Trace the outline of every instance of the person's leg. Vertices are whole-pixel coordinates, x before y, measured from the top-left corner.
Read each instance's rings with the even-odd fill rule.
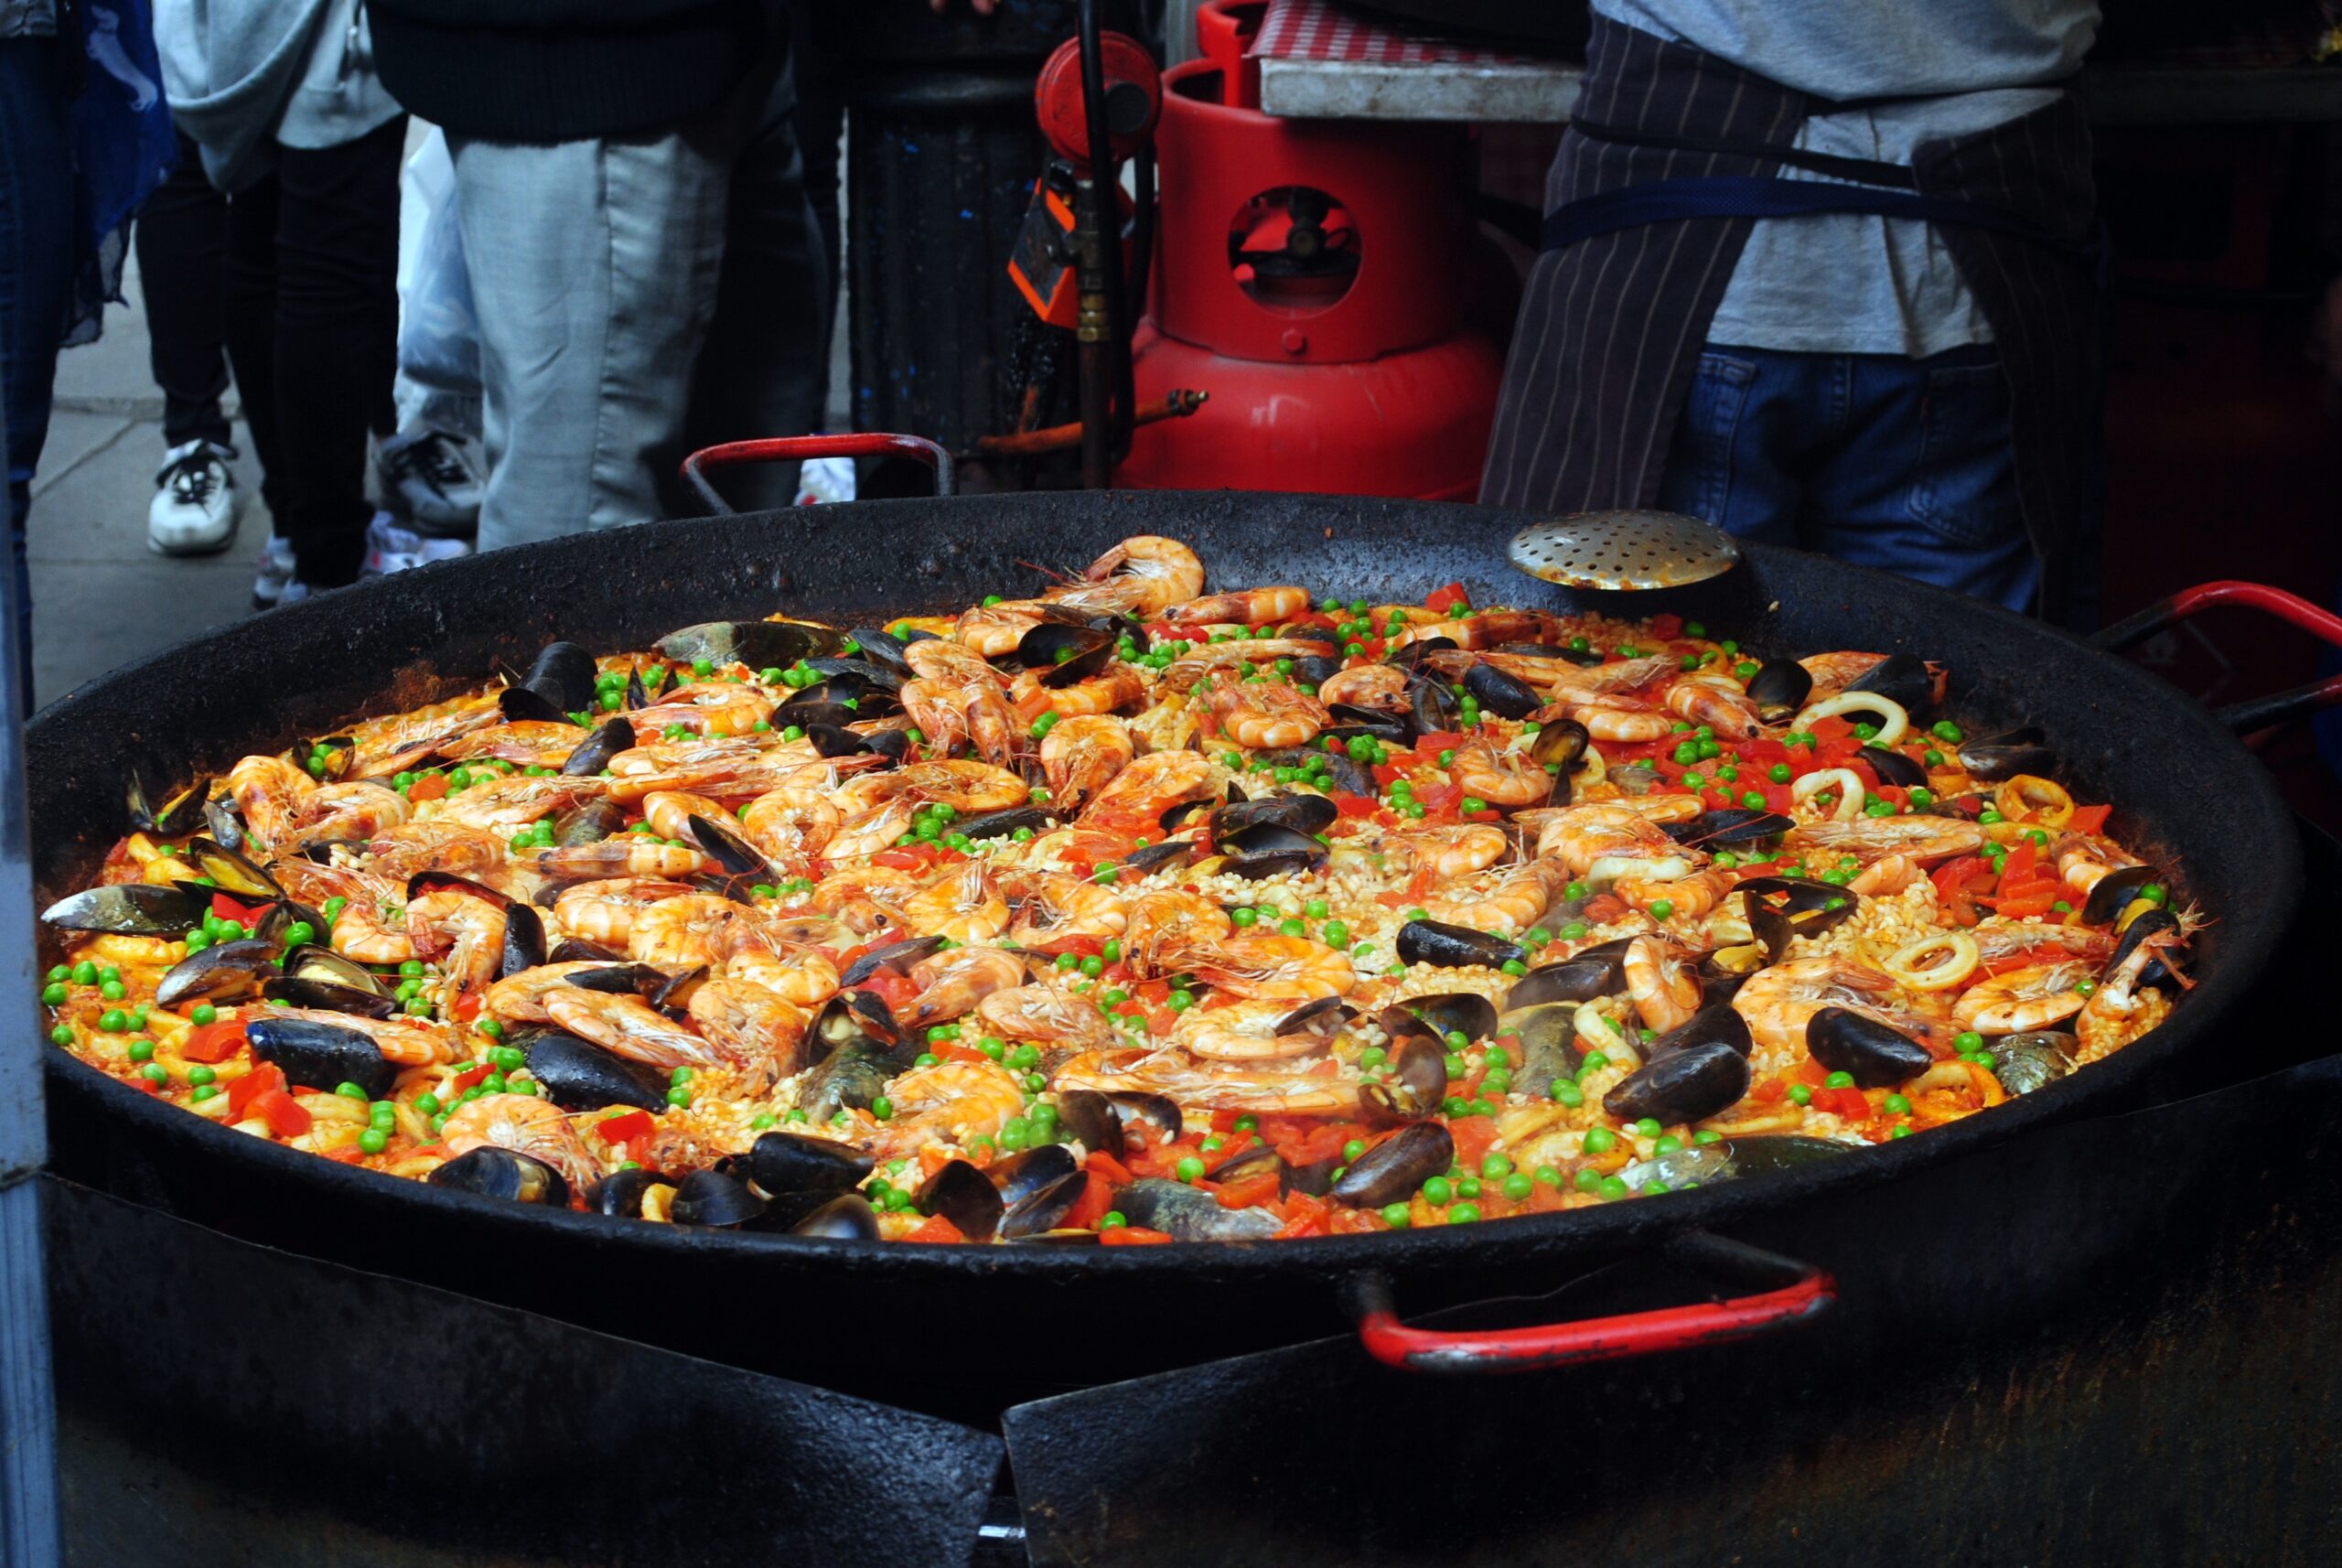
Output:
[[[701,138],[669,135],[532,145],[450,137],[465,244],[479,327],[488,471],[478,539],[483,551],[664,516],[660,485],[685,455],[684,424],[693,374],[716,298],[730,164]]]
[[[829,285],[821,233],[807,195],[794,128],[795,110],[790,73],[781,70],[748,126],[733,174],[714,320],[693,386],[688,434],[693,448],[732,440],[816,433],[822,428],[829,364]],[[790,506],[798,488],[798,465],[774,464],[744,470],[725,482],[726,495],[737,508],[765,510]],[[670,495],[671,506],[696,510],[678,488]]]
[[[169,177],[148,197],[134,222],[134,241],[148,324],[153,376],[165,397],[164,440],[172,448],[200,439],[232,447],[231,431],[220,403],[230,385],[223,322],[227,201],[208,181],[195,145],[182,132],[177,138],[177,160]]]
[[[327,149],[279,148],[275,334],[276,427],[283,460],[285,510],[277,526],[293,545],[297,580],[315,589],[355,582],[365,553],[365,533],[374,510],[363,493],[370,429],[386,414],[393,357],[399,171],[405,125],[403,116],[350,143]]]
[[[1779,544],[1795,544],[1801,489],[1802,450],[1807,435],[1806,404],[1815,376],[1814,357],[1757,349],[1710,345],[1702,352],[1671,446],[1656,504],[1661,509],[1703,518],[1739,538]]]
[[[244,417],[262,471],[261,493],[282,536],[286,505],[285,486],[285,456],[278,430],[275,363],[277,263],[278,179],[274,173],[229,198],[222,272],[222,321],[224,340]]]
[[[5,405],[7,486],[12,564],[17,593],[15,634],[25,711],[32,707],[31,597],[26,550],[31,482],[48,434],[57,354],[70,311],[73,251],[70,230],[74,201],[67,127],[57,85],[57,46],[51,38],[0,38],[0,399]]]
[[[1921,580],[2021,611],[2032,608],[2039,575],[2018,503],[2011,440],[2009,388],[1996,355],[1989,347],[1961,348],[1920,361],[1877,356],[1851,357],[1847,421],[1837,443],[1817,466],[1809,499],[1810,525],[1821,547],[1835,558]]]

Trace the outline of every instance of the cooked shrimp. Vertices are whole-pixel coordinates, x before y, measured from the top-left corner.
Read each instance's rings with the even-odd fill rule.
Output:
[[[779,789],[757,796],[740,815],[741,834],[756,848],[793,869],[803,870],[813,857],[821,854],[843,824],[838,811],[826,800],[802,801],[790,798],[791,792]]]
[[[1922,878],[1925,874],[1916,860],[1907,854],[1896,853],[1885,855],[1864,867],[1845,885],[1851,892],[1865,897],[1887,897],[1902,892]]]
[[[2032,965],[1986,979],[1965,989],[1953,1003],[1953,1018],[1961,1029],[1988,1034],[2005,1034],[2042,1030],[2081,1011],[2087,998],[2074,988],[2091,977],[2086,962],[2069,960]]]
[[[1604,802],[1569,808],[1548,821],[1538,834],[1537,855],[1556,858],[1574,875],[1585,876],[1597,862],[1610,858],[1647,859],[1676,855],[1679,847],[1660,827],[1642,813],[1620,802]]]
[[[1193,643],[1160,671],[1157,679],[1157,691],[1183,693],[1223,670],[1241,671],[1245,665],[1271,662],[1283,658],[1329,657],[1335,650],[1329,642],[1299,638],[1259,639],[1245,638],[1217,643]]]
[[[1885,660],[1885,655],[1867,652],[1839,651],[1816,654],[1797,660],[1813,681],[1812,698],[1816,699],[1845,689]]]
[[[994,1137],[1025,1109],[1022,1088],[1007,1070],[993,1063],[953,1060],[912,1069],[891,1079],[886,1093],[894,1107],[892,1118],[879,1124],[871,1143],[872,1153],[881,1159],[908,1157],[929,1144],[960,1145],[978,1137]]]
[[[553,923],[564,936],[622,951],[629,945],[634,920],[643,910],[666,898],[688,895],[695,891],[686,885],[655,878],[616,877],[580,882],[563,890],[553,908]]]
[[[449,795],[439,803],[435,820],[453,822],[508,837],[517,833],[540,820],[607,793],[606,780],[562,776],[520,777],[493,779]]]
[[[310,840],[370,839],[385,830],[405,824],[413,811],[407,798],[388,786],[368,780],[319,785],[300,802],[297,813],[297,831],[300,837]]]
[[[1356,973],[1347,955],[1307,938],[1249,931],[1209,942],[1176,945],[1165,950],[1160,961],[1240,998],[1304,1001],[1340,994],[1356,983]]]
[[[948,805],[961,814],[978,814],[1022,804],[1028,799],[1028,787],[1022,777],[1010,769],[980,761],[943,760],[911,764],[897,769],[865,776],[875,780],[891,780],[895,791],[922,801]]]
[[[951,639],[986,659],[1013,654],[1024,637],[1045,620],[1047,607],[1032,600],[1003,601],[998,604],[973,606],[958,617],[951,632]]]
[[[2099,963],[2111,957],[2116,941],[2113,934],[2098,928],[2010,921],[1995,915],[1983,920],[1970,932],[1977,943],[1980,962],[1990,965],[2021,954],[2039,954],[2044,960],[2054,956],[2067,956]]]
[[[1627,947],[1622,964],[1628,993],[1645,1026],[1662,1034],[1687,1022],[1698,1011],[1703,988],[1690,955],[1674,944],[1649,935],[1633,939]]]
[[[1711,912],[1734,887],[1734,878],[1715,869],[1690,870],[1675,875],[1637,875],[1623,870],[1612,879],[1611,891],[1633,906],[1659,918],[1696,919]],[[1674,869],[1663,861],[1637,863],[1654,871]],[[1658,907],[1668,906],[1662,917]]]
[[[452,699],[399,714],[360,722],[350,730],[352,745],[348,761],[348,776],[363,779],[393,774],[418,762],[455,737],[504,722],[500,702],[495,696],[477,694]]]
[[[989,867],[982,860],[971,860],[948,870],[928,886],[903,902],[902,912],[913,931],[920,936],[940,936],[963,944],[989,942],[1009,929],[1011,909]]]
[[[1408,671],[1397,665],[1376,663],[1357,665],[1338,671],[1320,684],[1316,696],[1326,704],[1341,704],[1395,714],[1406,713],[1411,703]]]
[[[554,1025],[628,1059],[664,1069],[679,1067],[714,1068],[737,1059],[732,1052],[678,1025],[633,993],[609,993],[559,986],[544,993],[541,1004]]]
[[[810,741],[767,745],[760,736],[706,739],[639,746],[618,753],[609,760],[608,798],[625,804],[656,789],[677,789],[732,796],[757,794],[778,786],[791,778],[797,769],[821,764],[840,769],[885,764],[881,757],[841,758],[825,765]]]
[[[1100,715],[1076,715],[1056,725],[1042,740],[1039,754],[1054,803],[1063,809],[1077,811],[1135,758],[1135,748],[1123,724]]]
[[[1222,734],[1239,745],[1254,749],[1300,746],[1312,740],[1331,719],[1323,703],[1280,682],[1241,680],[1224,669],[1213,677],[1210,696],[1211,710]]]
[[[1596,665],[1578,665],[1560,659],[1542,661],[1554,666],[1552,678],[1564,692],[1583,694],[1581,700],[1633,693],[1681,670],[1679,660],[1669,655],[1646,655],[1639,658]]]
[[[505,852],[505,842],[482,830],[449,822],[410,822],[378,832],[366,846],[371,873],[402,885],[414,874],[425,870],[448,871],[509,892],[513,877]]]
[[[1613,697],[1597,701],[1566,701],[1538,712],[1537,718],[1556,713],[1583,725],[1592,740],[1625,745],[1644,744],[1660,739],[1671,730],[1671,721],[1667,712],[1642,705],[1630,705],[1628,699]]]
[[[1896,991],[1891,977],[1879,971],[1839,957],[1789,960],[1759,971],[1742,985],[1731,1004],[1747,1024],[1755,1042],[1771,1051],[1803,1050],[1806,1027],[1814,1015],[1828,1007],[1843,1007],[1890,1022],[1896,1016],[1886,1005]]]
[[[1481,876],[1478,889],[1463,888],[1424,900],[1423,908],[1433,919],[1484,931],[1506,933],[1524,931],[1535,925],[1569,879],[1565,870],[1550,860],[1539,859]]]
[[[1082,825],[1133,834],[1159,833],[1161,815],[1171,807],[1216,795],[1221,775],[1210,762],[1192,752],[1168,752],[1139,757],[1115,776],[1092,800],[1080,817]]]
[[[1307,589],[1295,586],[1270,586],[1200,596],[1166,607],[1161,618],[1171,624],[1224,624],[1257,627],[1289,620],[1308,611],[1311,600]]]
[[[448,1115],[440,1135],[448,1156],[456,1158],[480,1147],[492,1145],[534,1157],[558,1171],[574,1193],[581,1192],[600,1177],[601,1171],[569,1117],[552,1102],[532,1094],[504,1093],[489,1095],[461,1105]]]
[[[704,796],[679,790],[656,790],[643,796],[639,803],[643,817],[659,836],[690,844],[697,843],[691,827],[691,818],[697,816],[728,828],[734,821],[734,814],[717,802]]]
[[[990,996],[1024,984],[1026,965],[1019,956],[997,948],[976,946],[951,950],[932,955],[911,967],[908,977],[919,990],[896,1011],[897,1019],[905,1028],[922,1028],[964,1016]]]
[[[666,693],[659,703],[627,714],[641,742],[655,742],[671,728],[679,725],[695,735],[715,737],[749,736],[758,723],[769,722],[777,699],[750,684],[725,682],[709,682],[682,686]]]
[[[1045,948],[1075,938],[1109,938],[1120,936],[1128,923],[1123,897],[1111,888],[1068,874],[1024,874],[1005,884],[1019,903],[1014,934],[1019,946]]]
[[[233,766],[225,779],[226,793],[243,820],[247,835],[264,851],[271,854],[291,842],[300,825],[306,800],[318,787],[302,769],[279,757],[247,756]]]
[[[819,948],[773,936],[770,925],[761,925],[741,930],[736,936],[735,950],[723,961],[720,977],[749,982],[800,1007],[816,1007],[838,991],[842,975],[834,961]]]
[[[1009,1039],[1081,1048],[1103,1048],[1116,1042],[1115,1031],[1090,996],[1046,984],[1021,984],[986,993],[975,1005],[972,1015],[985,1033]]]
[[[895,867],[859,864],[832,869],[808,901],[807,908],[818,913],[833,915],[858,932],[866,934],[899,922],[899,904],[918,890],[919,884],[910,873]]]
[[[733,1061],[747,1066],[768,1082],[798,1070],[800,1047],[812,1015],[774,992],[746,979],[728,977],[707,980],[693,990],[686,1007],[703,1036]]]
[[[714,964],[728,957],[740,940],[742,928],[754,922],[756,916],[745,906],[718,896],[693,893],[657,901],[633,916],[628,935],[628,954],[633,960],[672,972]]]
[[[396,964],[416,957],[411,938],[405,929],[402,886],[376,875],[322,865],[295,858],[278,863],[275,873],[281,886],[304,903],[318,908],[336,897],[348,901],[332,925],[330,946],[338,955],[360,963]]]
[[[1426,868],[1442,879],[1455,878],[1487,868],[1503,857],[1510,846],[1505,831],[1488,823],[1466,823],[1409,828],[1386,838],[1383,847],[1400,867]]]
[[[716,863],[695,849],[662,843],[644,834],[626,832],[594,843],[556,847],[537,854],[534,865],[540,874],[553,882],[618,878],[678,878],[716,870]]]
[[[559,768],[584,740],[586,734],[571,724],[551,721],[514,721],[480,729],[441,745],[436,755],[450,762],[493,758],[522,767],[534,766]]]
[[[1729,677],[1688,675],[1672,683],[1663,700],[1669,709],[1690,723],[1711,726],[1719,740],[1749,739],[1759,732],[1760,725],[1756,705]]]
[[[1602,803],[1630,811],[1649,822],[1661,824],[1676,823],[1692,821],[1704,814],[1706,809],[1703,802],[1696,795],[1669,795],[1650,794],[1642,796],[1624,796]]]
[[[1548,613],[1522,610],[1492,610],[1462,618],[1445,618],[1412,623],[1387,639],[1385,645],[1393,649],[1434,637],[1449,639],[1461,650],[1487,650],[1507,643],[1558,643],[1563,636],[1560,621]]]
[[[1135,1091],[1162,1094],[1182,1106],[1205,1110],[1301,1114],[1338,1114],[1354,1111],[1359,1103],[1358,1085],[1331,1069],[1330,1058],[1316,1065],[1316,1069],[1252,1069],[1201,1064],[1183,1050],[1128,1050],[1085,1052],[1058,1068],[1052,1079],[1058,1090],[1086,1089],[1104,1092]]]
[[[1046,600],[1088,611],[1120,613],[1148,618],[1164,616],[1172,607],[1198,596],[1205,585],[1205,569],[1193,550],[1179,541],[1157,536],[1134,536],[1123,541],[1088,567],[1081,584],[1052,589],[1041,596]]]
[[[412,1017],[376,1020],[358,1015],[321,1009],[271,1005],[265,1015],[272,1019],[301,1020],[349,1029],[369,1036],[386,1059],[402,1067],[428,1067],[459,1060],[463,1055],[453,1026]]]
[[[1210,1009],[1191,1009],[1182,1015],[1172,1031],[1172,1041],[1196,1057],[1220,1061],[1257,1061],[1280,1060],[1323,1052],[1328,1042],[1326,1034],[1306,1028],[1281,1035],[1278,1028],[1295,1011],[1292,1002],[1257,999]]]
[[[1800,824],[1784,835],[1784,847],[1797,851],[1827,850],[1869,859],[1898,854],[1921,866],[1981,850],[1986,838],[1978,826],[1950,818],[1915,816],[1907,817],[1858,818],[1850,822],[1824,822]]]
[[[2056,862],[2058,874],[2069,888],[2086,897],[2109,873],[2140,864],[2138,860],[2110,844],[2076,833],[2060,836],[2056,845]]]
[[[1449,778],[1467,794],[1499,807],[1517,807],[1541,804],[1552,797],[1554,780],[1531,755],[1509,746],[1498,748],[1484,733],[1476,736],[1456,750]]]
[[[949,752],[969,744],[988,762],[1004,766],[1015,759],[1018,727],[1006,694],[988,671],[981,680],[915,679],[905,682],[898,694],[906,712],[933,746]],[[936,640],[913,644],[912,650],[944,646]]]
[[[407,935],[420,956],[438,961],[444,979],[435,1000],[443,1009],[450,1009],[463,991],[483,988],[495,980],[507,925],[504,908],[477,895],[451,889],[435,889],[411,900],[406,908]]]
[[[486,1012],[503,1022],[543,1024],[552,1022],[543,1004],[544,996],[556,988],[570,984],[570,977],[586,972],[609,969],[608,961],[591,959],[535,966],[497,981],[485,991],[482,1003]]]
[[[899,797],[847,818],[825,847],[825,855],[833,862],[863,859],[893,847],[906,833],[912,832],[921,804],[909,797]]]
[[[1175,889],[1152,889],[1133,895],[1124,901],[1126,923],[1122,938],[1124,961],[1136,976],[1148,978],[1170,972],[1162,967],[1157,958],[1168,944],[1216,940],[1234,932],[1233,921],[1220,906],[1199,895]]]
[[[1051,687],[1042,681],[1045,671],[1026,670],[1011,682],[1010,703],[1017,716],[1028,725],[1048,712],[1067,717],[1104,714],[1142,703],[1148,695],[1148,683],[1133,666],[1118,662],[1110,664],[1095,675],[1062,687]]]
[[[2113,970],[2101,978],[2075,1019],[2078,1062],[2091,1062],[2126,1045],[2161,1024],[2169,1014],[2172,1003],[2161,991],[2139,983],[2146,969],[2158,959],[2183,985],[2190,984],[2179,968],[2178,953],[2186,940],[2181,929],[2165,929],[2143,938]]]

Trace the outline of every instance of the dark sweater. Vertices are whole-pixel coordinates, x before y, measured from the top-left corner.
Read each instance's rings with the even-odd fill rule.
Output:
[[[756,62],[771,32],[772,0],[367,0],[377,66],[384,85],[409,111],[454,134],[501,141],[548,143],[662,131],[713,110]]]

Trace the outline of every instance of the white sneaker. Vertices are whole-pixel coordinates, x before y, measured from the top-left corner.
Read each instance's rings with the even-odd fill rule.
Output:
[[[278,604],[295,580],[295,557],[289,540],[273,534],[260,553],[252,601],[256,609],[267,609]]]
[[[842,457],[822,457],[807,460],[801,464],[799,491],[794,504],[806,505],[851,501],[856,499],[857,477],[854,459]]]
[[[469,540],[429,536],[398,523],[388,511],[377,511],[367,532],[367,553],[360,574],[362,580],[470,553],[473,548]]]
[[[411,527],[429,537],[469,537],[477,532],[483,489],[462,438],[444,431],[428,428],[383,439],[377,446],[375,460],[383,497],[404,514]]]
[[[232,449],[200,437],[169,450],[156,476],[158,490],[150,506],[148,531],[149,550],[167,556],[212,553],[226,548],[233,537],[241,513],[241,498],[227,465],[236,455]]]

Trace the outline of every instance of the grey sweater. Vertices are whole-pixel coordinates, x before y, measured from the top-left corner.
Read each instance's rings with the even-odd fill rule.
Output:
[[[275,147],[318,148],[340,145],[381,126],[402,111],[379,81],[361,0],[156,0],[155,24],[166,91],[176,122],[199,146],[210,181],[232,193],[271,172]]]

